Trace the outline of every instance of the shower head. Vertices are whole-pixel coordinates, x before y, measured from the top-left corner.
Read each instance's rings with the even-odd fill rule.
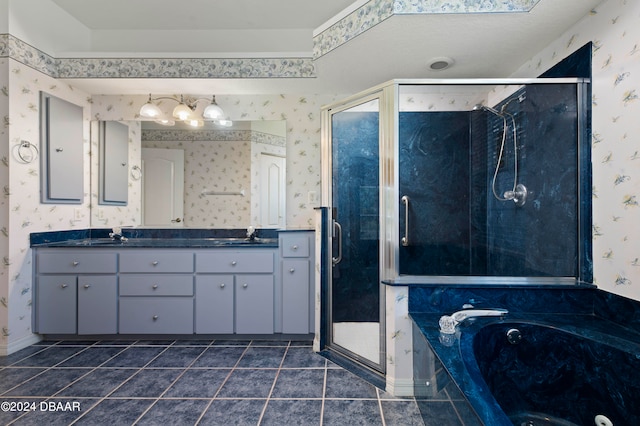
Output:
[[[472,107],[472,111],[479,111],[483,110],[488,111],[498,116],[502,117],[502,114],[498,111],[493,108],[480,104],[476,104]]]

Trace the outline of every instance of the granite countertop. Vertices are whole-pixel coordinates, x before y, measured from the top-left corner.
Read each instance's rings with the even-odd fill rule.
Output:
[[[521,313],[510,313],[503,319],[492,317],[478,318],[471,322],[465,321],[458,326],[456,334],[444,334],[440,332],[438,322],[442,313],[411,313],[410,315],[431,348],[446,370],[483,421],[494,426],[513,425],[492,395],[482,376],[474,356],[473,342],[475,334],[484,326],[495,323],[527,323],[553,327],[574,334],[601,341],[609,345],[628,351],[629,342],[637,342],[640,346],[640,333],[594,315],[577,314]]]
[[[31,246],[35,248],[42,247],[59,247],[73,248],[84,247],[121,248],[209,248],[222,247],[245,248],[278,248],[278,238],[258,238],[251,240],[244,238],[129,238],[125,241],[120,241],[109,238],[84,238],[82,239],[73,239],[50,242],[45,242]]]
[[[211,248],[222,247],[245,248],[278,248],[278,235],[283,230],[271,229],[257,229],[255,238],[251,239],[247,238],[247,231],[243,229],[206,229],[184,228],[122,228],[121,233],[127,239],[124,241],[116,240],[110,237],[111,229],[99,228],[34,233],[30,234],[30,244],[31,248],[48,247],[63,247],[70,248],[77,247],[130,248]]]

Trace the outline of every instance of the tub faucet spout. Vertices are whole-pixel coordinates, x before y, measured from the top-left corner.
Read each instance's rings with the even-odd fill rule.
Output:
[[[495,308],[493,309],[466,309],[455,312],[451,316],[445,315],[441,317],[439,323],[441,332],[447,334],[451,334],[455,333],[455,327],[464,320],[469,318],[484,317],[504,317],[508,312],[508,310],[500,308]]]

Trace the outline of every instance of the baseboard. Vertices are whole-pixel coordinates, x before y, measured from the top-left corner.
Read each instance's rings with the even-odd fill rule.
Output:
[[[394,396],[399,397],[413,397],[415,392],[413,379],[400,379],[396,380],[388,376],[386,378],[386,392]]]
[[[6,356],[14,353],[20,350],[37,343],[42,340],[41,336],[35,334],[31,334],[17,340],[6,345],[0,345],[0,356]]]

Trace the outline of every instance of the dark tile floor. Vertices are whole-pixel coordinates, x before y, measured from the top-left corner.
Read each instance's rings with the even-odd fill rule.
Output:
[[[449,400],[416,401],[412,398],[394,398],[313,352],[310,342],[234,341],[179,341],[113,341],[84,342],[70,341],[42,342],[7,357],[0,357],[0,424],[23,425],[167,425],[418,425],[461,425],[459,417]],[[428,414],[424,420],[421,411]]]

